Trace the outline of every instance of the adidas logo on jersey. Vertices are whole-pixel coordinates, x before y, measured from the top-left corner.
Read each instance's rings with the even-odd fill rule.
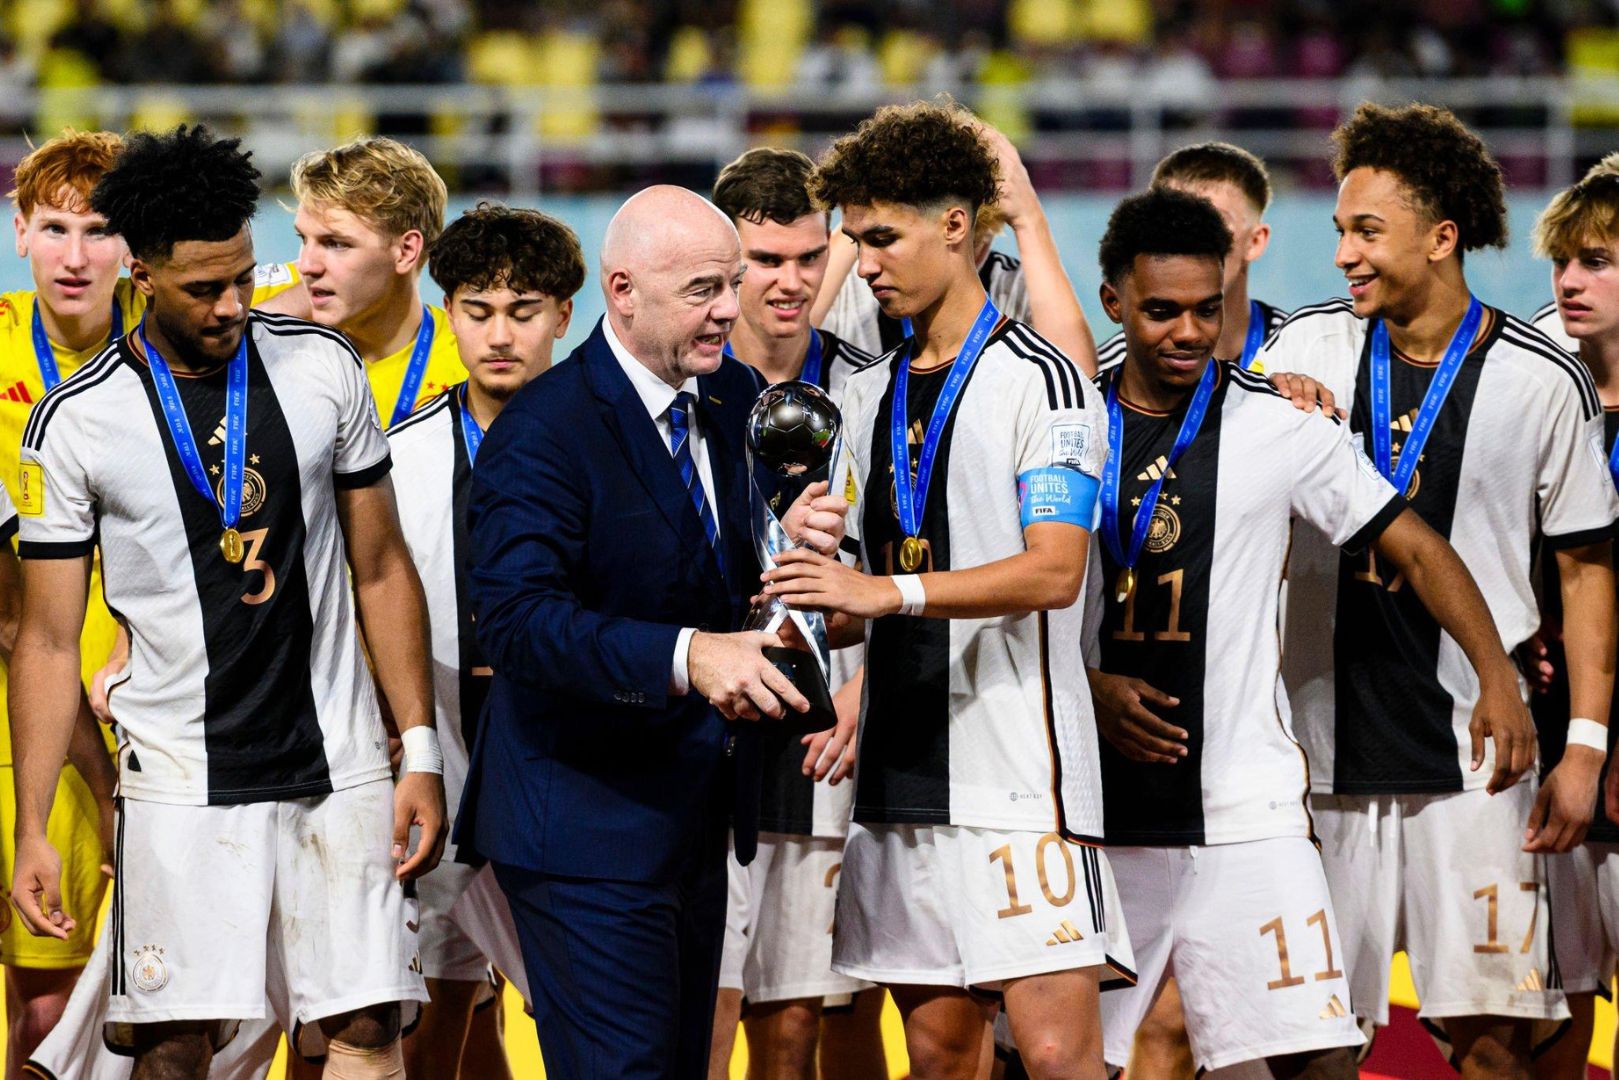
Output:
[[[1151,464],[1143,471],[1137,475],[1136,479],[1142,481],[1155,481],[1163,477],[1176,480],[1176,474],[1173,469],[1168,468],[1167,455],[1160,455],[1156,461]]]
[[[1332,994],[1317,1018],[1325,1020],[1346,1017],[1347,1010],[1336,994]]]
[[[1408,434],[1412,431],[1415,417],[1418,410],[1413,408],[1410,412],[1395,419],[1390,422],[1390,430]]]
[[[31,395],[25,382],[19,381],[5,391],[4,396],[5,400],[25,404],[33,404],[35,399]]]
[[[1531,969],[1528,975],[1518,983],[1515,989],[1520,992],[1537,992],[1542,991],[1546,988],[1538,969]]]
[[[218,423],[212,435],[209,440],[208,445],[213,446],[223,445],[227,435],[226,426],[226,418],[222,417]]]
[[[1065,919],[1060,923],[1053,936],[1045,942],[1046,947],[1062,944],[1073,943],[1083,940],[1083,934],[1070,921]]]

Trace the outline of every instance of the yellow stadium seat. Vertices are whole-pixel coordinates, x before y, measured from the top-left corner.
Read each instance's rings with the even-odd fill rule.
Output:
[[[699,28],[687,26],[678,29],[671,37],[664,77],[667,82],[682,83],[692,83],[707,71],[712,61],[712,54],[707,35]]]
[[[43,54],[50,37],[67,22],[71,14],[71,8],[67,0],[15,0],[7,6],[6,31],[17,43],[22,52],[37,55]]]
[[[921,80],[927,62],[935,51],[933,43],[921,34],[907,30],[893,30],[884,36],[879,46],[877,55],[885,83],[890,86],[912,86]]]
[[[1571,114],[1574,123],[1579,126],[1604,127],[1619,124],[1619,36],[1619,29],[1590,27],[1569,32],[1566,41],[1566,58],[1573,99]]]
[[[141,95],[131,112],[129,126],[131,130],[160,131],[170,130],[182,123],[189,123],[193,118],[183,99],[159,91]]]
[[[565,143],[579,141],[595,133],[600,121],[594,90],[598,82],[599,46],[594,35],[570,31],[557,30],[541,35],[532,63],[542,85],[548,90],[545,107],[538,120],[536,132],[551,141]]]
[[[1063,45],[1073,40],[1078,34],[1077,14],[1075,10],[1075,0],[1013,0],[1008,13],[1008,23],[1013,39],[1024,47],[1047,47]]]
[[[532,37],[517,31],[491,31],[476,35],[469,44],[466,58],[469,81],[480,84],[509,86],[538,85],[540,81],[540,70],[536,63],[536,43]]]
[[[1001,131],[1015,143],[1028,136],[1032,129],[1029,113],[1024,101],[1023,87],[1031,75],[1027,63],[1009,50],[996,50],[987,56],[980,70],[981,87],[976,110],[984,120]]]
[[[1154,25],[1151,0],[1075,0],[1077,6],[1075,15],[1077,36],[1089,40],[1114,42],[1128,44],[1146,44],[1150,41]]]

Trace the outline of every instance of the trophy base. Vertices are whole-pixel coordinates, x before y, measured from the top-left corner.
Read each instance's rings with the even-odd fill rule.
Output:
[[[783,647],[765,647],[762,653],[779,671],[789,679],[810,704],[809,712],[801,713],[789,708],[781,721],[764,720],[766,724],[778,725],[787,732],[800,735],[824,731],[836,725],[836,715],[833,707],[830,690],[814,656],[807,651]]]

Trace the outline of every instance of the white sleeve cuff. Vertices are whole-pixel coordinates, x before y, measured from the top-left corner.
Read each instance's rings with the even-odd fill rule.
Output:
[[[691,642],[696,630],[688,627],[681,630],[674,647],[669,685],[669,693],[673,696],[683,696],[689,693],[690,687],[688,667],[688,656]]]

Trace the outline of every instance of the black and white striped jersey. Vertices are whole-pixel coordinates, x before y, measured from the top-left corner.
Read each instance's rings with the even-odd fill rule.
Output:
[[[335,491],[378,483],[391,463],[360,359],[340,333],[302,320],[253,312],[249,317],[246,467],[240,525],[247,558],[234,565],[221,556],[219,508],[191,485],[168,431],[149,368],[125,337],[42,398],[28,422],[20,454],[25,488],[33,492],[22,520],[20,554],[26,559],[83,557],[100,544],[106,602],[130,633],[130,663],[109,694],[122,731],[119,790],[128,798],[193,805],[246,803],[309,796],[388,777],[391,772],[372,679],[360,648]],[[221,476],[227,370],[212,373],[175,380],[208,475]]]
[[[469,750],[493,675],[476,640],[468,586],[467,504],[472,482],[472,465],[462,431],[462,402],[459,384],[441,393],[388,431],[401,527],[426,595],[430,623],[435,719],[443,753],[446,800],[452,816],[459,805],[469,766]],[[456,859],[454,841],[446,843],[445,859]]]
[[[1082,601],[1063,609],[977,620],[890,616],[868,622],[855,820],[865,823],[914,823],[1065,832],[1079,838],[1100,838],[1102,825],[1096,730],[1082,658]],[[1033,498],[1020,499],[1020,482],[1035,474],[1094,492],[1106,453],[1106,415],[1101,396],[1073,362],[1023,324],[1003,319],[984,347],[943,433],[920,526],[925,555],[918,572],[956,570],[983,565],[1025,552],[1023,515]],[[851,376],[845,390],[845,448],[858,496],[847,529],[870,573],[900,573],[897,551],[902,538],[895,500],[890,431],[895,376],[905,357],[898,351]],[[925,427],[951,368],[909,376],[907,410],[912,473]]]
[[[1486,309],[1486,328],[1468,354],[1434,425],[1407,498],[1414,509],[1455,547],[1481,588],[1508,652],[1529,637],[1540,625],[1531,568],[1537,546],[1577,546],[1609,537],[1619,506],[1604,453],[1602,415],[1594,385],[1584,366],[1530,325],[1497,309]],[[1289,565],[1284,670],[1299,736],[1310,755],[1314,790],[1347,794],[1450,792],[1482,787],[1493,769],[1493,742],[1484,768],[1472,770],[1468,726],[1478,693],[1477,678],[1461,649],[1438,625],[1402,578],[1377,562],[1374,549],[1352,558],[1300,530]],[[1352,404],[1351,424],[1370,456],[1369,327],[1345,298],[1296,311],[1260,355],[1268,370],[1302,372],[1323,381],[1341,403]],[[1409,361],[1395,351],[1391,359],[1391,422],[1395,460],[1438,365]]]
[[[1122,362],[1125,349],[1125,342],[1122,330],[1116,332],[1097,348],[1098,371],[1101,372],[1117,366]],[[1287,318],[1288,312],[1262,301],[1257,301],[1265,315],[1265,338],[1269,339]]]
[[[851,270],[839,290],[821,326],[861,351],[874,356],[886,354],[898,345],[904,337],[901,321],[883,314],[867,283]],[[999,311],[1009,318],[1027,323],[1029,319],[1027,292],[1020,260],[1000,251],[991,251],[979,269],[980,281]]]
[[[1189,733],[1186,757],[1172,765],[1132,762],[1104,740],[1101,749],[1106,841],[1111,845],[1164,846],[1221,844],[1312,834],[1307,808],[1308,766],[1293,733],[1287,699],[1280,685],[1279,594],[1295,519],[1307,522],[1346,549],[1364,549],[1405,506],[1363,454],[1347,427],[1321,415],[1300,413],[1263,378],[1229,360],[1220,363],[1218,384],[1197,437],[1172,468],[1165,468],[1186,411],[1150,412],[1124,402],[1119,511],[1120,548],[1126,550],[1135,515],[1152,483],[1165,479],[1135,570],[1135,586],[1121,602],[1115,586],[1122,568],[1102,542],[1092,543],[1085,619],[1087,664],[1108,673],[1139,678],[1181,702],[1154,712]],[[1104,391],[1119,369],[1098,376]]]
[[[1546,303],[1533,314],[1530,321],[1534,328],[1539,330],[1555,343],[1567,351],[1578,353],[1578,342],[1567,334],[1554,300]]]

